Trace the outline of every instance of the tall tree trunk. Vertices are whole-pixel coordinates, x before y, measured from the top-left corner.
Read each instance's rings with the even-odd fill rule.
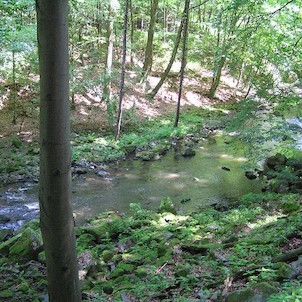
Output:
[[[154,98],[155,94],[156,95],[166,79],[170,71],[175,59],[179,45],[181,40],[181,36],[183,29],[184,24],[185,8],[184,10],[181,22],[179,27],[177,35],[172,53],[170,60],[165,70],[161,75],[161,76],[160,80],[156,86],[148,95],[150,98]]]
[[[245,62],[246,61],[242,60],[240,68],[238,77],[236,87],[237,88],[240,86],[242,79],[245,66]]]
[[[217,89],[219,85],[221,78],[222,70],[226,61],[226,54],[222,54],[219,59],[217,66],[215,69],[212,81],[212,84],[209,91],[208,96],[211,98],[213,98],[215,95]]]
[[[179,120],[180,108],[182,92],[184,75],[186,65],[187,51],[187,44],[188,30],[189,16],[189,12],[190,0],[186,0],[185,5],[184,16],[184,20],[183,39],[182,60],[181,65],[180,76],[180,80],[178,98],[176,116],[174,127],[177,127],[178,125]]]
[[[130,26],[131,24],[130,33],[130,45],[131,43],[130,52],[130,61],[132,67],[134,63],[134,34],[135,24],[133,10],[133,5],[132,0],[129,0],[130,18]]]
[[[111,73],[112,69],[113,51],[113,37],[114,17],[114,10],[112,6],[112,0],[110,0],[109,3],[109,17],[107,31],[107,45],[106,64],[106,68],[104,84],[103,95],[103,99],[104,99],[108,102],[110,102],[111,98]]]
[[[12,53],[12,57],[13,69],[12,67],[13,79],[12,91],[13,99],[13,118],[12,123],[15,124],[16,124],[17,120],[16,104],[17,102],[17,93],[16,76],[16,61],[15,50],[13,50]]]
[[[166,40],[166,36],[168,31],[167,16],[168,16],[167,14],[167,10],[165,6],[166,4],[164,0],[163,15],[163,40],[165,44]]]
[[[145,56],[143,68],[143,79],[147,78],[148,75],[152,68],[153,58],[153,49],[154,29],[156,21],[156,17],[158,5],[158,0],[151,0],[151,5],[150,22],[148,32],[147,45],[145,51]]]
[[[122,103],[124,92],[125,72],[126,59],[127,43],[127,30],[128,16],[128,12],[129,0],[125,0],[125,9],[124,22],[123,43],[123,53],[122,60],[121,75],[120,88],[119,101],[117,117],[117,121],[115,131],[115,140],[118,140],[120,135],[121,126],[122,118]]]
[[[40,187],[39,191],[40,211],[40,221],[46,257],[49,301],[54,302],[81,302],[81,298],[78,275],[75,238],[71,196],[71,163],[69,113],[70,109],[69,98],[68,59],[68,0],[63,0],[36,0],[40,70]]]

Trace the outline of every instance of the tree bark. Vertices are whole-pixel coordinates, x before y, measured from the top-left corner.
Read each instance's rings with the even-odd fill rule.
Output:
[[[80,302],[81,298],[78,276],[74,226],[71,196],[71,165],[69,113],[70,109],[69,99],[68,58],[68,0],[36,0],[37,17],[40,79],[40,184],[39,191],[40,213],[40,222],[46,257],[49,301],[54,302]]]
[[[211,98],[213,98],[215,95],[217,89],[220,82],[222,71],[223,68],[226,61],[226,54],[224,54],[220,56],[219,61],[217,65],[216,69],[214,72],[213,78],[212,80],[212,84],[210,88],[208,96]]]
[[[145,51],[145,56],[143,68],[143,79],[147,78],[148,75],[152,68],[153,60],[153,47],[154,33],[154,29],[156,21],[156,17],[158,5],[158,0],[151,0],[151,5],[150,22],[148,32],[147,45]]]
[[[17,102],[17,93],[16,76],[16,61],[15,50],[13,50],[12,53],[12,60],[13,66],[12,70],[13,76],[13,89],[12,87],[13,94],[12,92],[13,98],[13,118],[12,123],[15,124],[16,124],[17,120],[16,104]]]
[[[186,0],[185,5],[184,23],[183,36],[183,43],[182,58],[180,74],[180,80],[178,98],[176,116],[174,127],[177,127],[178,125],[180,112],[180,108],[182,92],[184,75],[186,65],[187,53],[187,44],[188,30],[189,16],[189,12],[190,0]]]
[[[107,44],[106,65],[106,69],[104,82],[103,97],[107,102],[107,103],[110,102],[111,98],[111,73],[112,69],[113,51],[113,37],[114,17],[114,10],[112,6],[112,0],[110,0],[109,3],[109,17],[107,31]]]
[[[165,70],[161,75],[161,76],[160,80],[156,86],[148,95],[150,98],[154,98],[155,94],[156,95],[166,79],[170,71],[175,59],[177,52],[181,39],[181,35],[183,30],[184,24],[185,8],[183,14],[183,15],[178,31],[174,46],[170,60]]]
[[[129,0],[130,16],[130,22],[131,26],[130,31],[130,45],[131,43],[130,52],[130,61],[132,67],[134,63],[134,33],[135,25],[133,9],[133,5],[132,0]]]
[[[129,0],[126,0],[125,3],[124,27],[123,38],[123,55],[122,60],[121,75],[120,88],[119,101],[117,117],[117,121],[115,131],[115,138],[116,142],[119,139],[121,127],[122,117],[122,104],[124,92],[125,72],[126,59],[127,43],[127,30],[128,16],[128,12]]]

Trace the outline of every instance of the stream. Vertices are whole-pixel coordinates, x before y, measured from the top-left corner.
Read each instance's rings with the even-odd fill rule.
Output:
[[[287,122],[290,126],[291,130],[291,136],[294,140],[295,141],[294,145],[296,149],[301,150],[302,150],[302,138],[301,134],[302,128],[302,118],[290,118],[292,119],[288,119]]]
[[[100,212],[110,210],[125,212],[129,212],[129,204],[133,202],[139,202],[145,207],[151,209],[157,209],[161,200],[165,197],[170,197],[179,213],[198,211],[208,205],[235,201],[241,196],[249,192],[260,192],[262,183],[258,180],[250,180],[246,178],[242,166],[245,160],[239,151],[235,151],[231,148],[230,137],[217,137],[215,143],[205,140],[194,146],[196,156],[188,158],[182,156],[173,150],[159,160],[155,161],[149,161],[129,160],[109,165],[107,175],[101,177],[93,173],[82,174],[73,181],[73,200],[77,226],[83,224],[86,218],[93,216]],[[0,188],[0,228],[17,228],[27,221],[39,216],[38,197],[38,185],[33,183],[21,183]]]

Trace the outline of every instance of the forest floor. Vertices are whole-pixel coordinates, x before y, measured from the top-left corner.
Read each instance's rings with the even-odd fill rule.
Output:
[[[126,124],[130,118],[148,120],[176,112],[179,81],[177,73],[172,73],[157,95],[152,99],[148,98],[147,93],[154,88],[159,80],[159,75],[151,74],[146,82],[142,85],[139,80],[139,73],[128,71],[126,74],[126,86],[123,104],[125,119],[124,123]],[[37,93],[31,91],[29,86],[24,86],[18,92],[18,99],[16,103],[16,123],[12,123],[14,112],[14,105],[12,104],[7,108],[2,108],[3,104],[8,100],[10,91],[9,87],[2,96],[0,103],[0,137],[19,135],[24,138],[37,137],[39,130],[39,121],[37,97]],[[192,107],[199,108],[208,108],[217,104],[240,101],[244,94],[243,90],[237,87],[235,81],[227,73],[223,74],[221,82],[214,99],[207,97],[207,93],[210,87],[211,75],[207,70],[199,70],[199,73],[192,74],[184,80],[181,104],[182,110]],[[101,87],[97,86],[83,94],[74,94],[74,101],[75,105],[71,113],[71,124],[73,132],[92,130],[92,131],[107,130],[110,125],[108,125],[108,112],[106,102],[102,100],[100,93]],[[117,99],[119,91],[118,81],[114,81],[112,91],[113,99]]]

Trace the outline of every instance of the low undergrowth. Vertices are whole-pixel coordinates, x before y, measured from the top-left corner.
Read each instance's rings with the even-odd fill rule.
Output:
[[[89,220],[85,226],[76,228],[78,257],[83,301],[228,301],[245,301],[253,295],[261,295],[264,301],[300,301],[302,297],[301,286],[302,256],[302,228],[301,197],[296,194],[249,194],[243,197],[239,205],[223,212],[211,208],[205,208],[201,212],[184,215],[176,214],[170,199],[165,199],[159,213],[145,209],[139,204],[131,204],[131,214],[126,216],[115,212],[103,213]],[[0,296],[3,301],[44,301],[46,295],[45,262],[44,252],[38,249],[27,254],[20,246],[27,241],[19,234],[30,233],[35,238],[36,246],[40,239],[38,224],[33,221],[20,230],[18,234],[0,245],[1,261],[0,278],[2,286]],[[289,202],[298,206],[290,208],[283,206]]]
[[[183,116],[184,121],[180,123],[178,128],[173,127],[174,117],[168,116],[153,120],[140,123],[134,123],[127,127],[118,142],[114,141],[114,133],[111,131],[105,132],[87,131],[73,132],[71,135],[71,141],[72,159],[74,164],[86,162],[105,163],[120,160],[124,160],[128,154],[134,151],[151,151],[147,156],[154,154],[163,153],[169,149],[173,138],[182,138],[188,133],[200,129],[206,113],[200,110],[188,110]],[[39,152],[39,142],[34,136],[29,139],[22,133],[17,135],[2,137],[0,141],[0,149],[1,153],[0,166],[0,178],[1,182],[17,182],[21,180],[30,180],[38,178]],[[141,158],[145,159],[146,154],[142,154]]]

